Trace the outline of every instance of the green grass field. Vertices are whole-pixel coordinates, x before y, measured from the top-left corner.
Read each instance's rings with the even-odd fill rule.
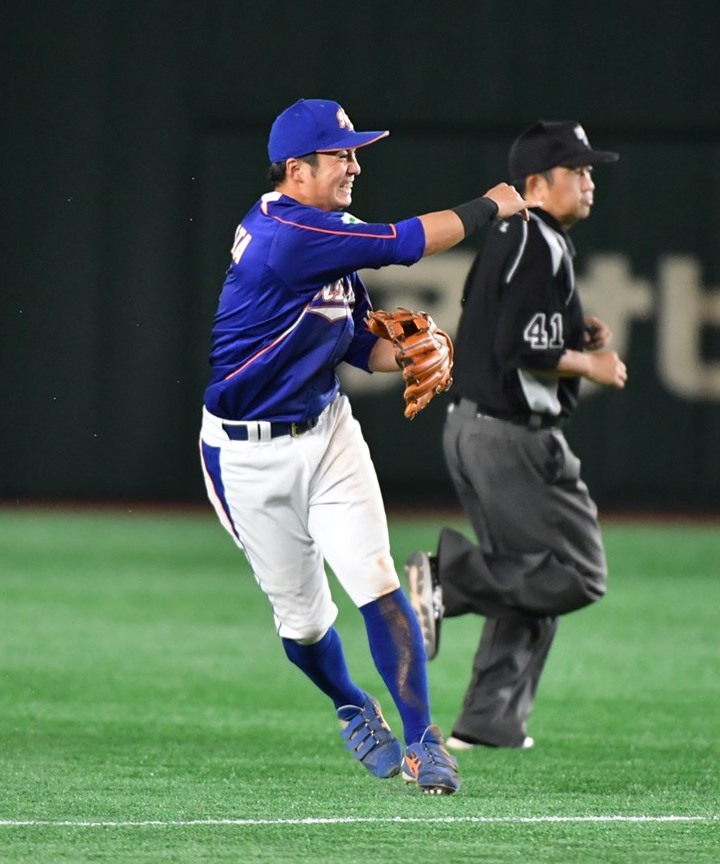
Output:
[[[537,746],[532,752],[477,750],[460,758],[464,787],[456,797],[427,797],[395,779],[376,781],[343,751],[331,705],[285,659],[268,608],[243,559],[210,513],[172,514],[127,509],[111,512],[0,509],[0,862],[268,862],[413,862],[573,863],[720,862],[720,525],[608,523],[604,530],[612,578],[604,602],[563,619],[530,725]],[[441,654],[429,667],[435,720],[449,733],[465,688],[481,619],[466,617],[445,622]],[[399,721],[369,658],[361,617],[337,590],[340,629],[356,680],[382,700],[388,720],[399,730]],[[414,548],[434,548],[441,518],[391,518],[393,550],[398,567]]]

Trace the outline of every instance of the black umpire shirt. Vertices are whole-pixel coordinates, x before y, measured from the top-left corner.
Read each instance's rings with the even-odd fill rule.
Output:
[[[528,417],[534,413],[569,417],[577,402],[580,378],[542,375],[543,370],[553,370],[566,349],[582,351],[584,342],[584,312],[575,286],[573,266],[574,246],[555,218],[540,209],[533,209],[527,223],[519,215],[493,225],[468,274],[463,291],[463,307],[456,339],[453,371],[455,398],[463,397],[476,403],[480,412],[499,417]]]

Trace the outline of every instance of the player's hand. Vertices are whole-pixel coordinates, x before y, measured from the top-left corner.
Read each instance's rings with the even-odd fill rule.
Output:
[[[612,338],[612,332],[601,320],[594,316],[590,315],[585,316],[584,347],[586,351],[597,351],[607,346],[610,342]]]
[[[619,357],[616,352],[611,351],[587,355],[590,366],[590,370],[587,377],[596,383],[621,389],[625,386],[627,379],[627,370],[625,364]]]
[[[489,198],[495,202],[498,207],[497,219],[506,219],[518,212],[526,222],[529,218],[528,207],[539,206],[539,202],[526,202],[513,186],[506,183],[500,183],[485,192],[483,197]]]

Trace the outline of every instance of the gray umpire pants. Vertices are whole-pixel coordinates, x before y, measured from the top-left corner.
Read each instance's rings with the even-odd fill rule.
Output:
[[[444,429],[443,444],[447,465],[466,515],[480,544],[471,543],[464,535],[446,527],[441,533],[438,550],[438,570],[443,592],[445,618],[471,613],[486,616],[462,710],[452,732],[470,740],[498,746],[520,746],[527,732],[526,722],[533,706],[539,681],[557,628],[557,618],[600,599],[606,591],[607,567],[596,508],[580,475],[580,463],[559,429],[532,429],[477,414],[474,404],[463,400],[450,408]]]

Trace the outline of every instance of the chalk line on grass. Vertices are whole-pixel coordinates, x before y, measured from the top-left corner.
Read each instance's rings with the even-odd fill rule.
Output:
[[[194,819],[176,820],[84,820],[0,819],[0,827],[115,828],[176,827],[237,827],[315,825],[372,824],[529,824],[578,823],[710,823],[720,821],[720,814],[705,815],[646,815],[506,816],[388,817],[310,817],[277,819],[259,818]]]

